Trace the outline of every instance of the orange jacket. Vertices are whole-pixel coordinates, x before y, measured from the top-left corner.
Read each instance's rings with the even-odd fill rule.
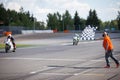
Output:
[[[112,50],[113,49],[113,45],[111,40],[109,36],[105,36],[103,40],[103,46],[105,50]]]

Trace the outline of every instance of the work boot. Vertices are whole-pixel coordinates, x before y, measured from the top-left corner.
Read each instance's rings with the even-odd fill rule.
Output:
[[[119,64],[116,64],[116,68],[119,68]]]
[[[16,48],[15,49],[14,47],[13,52],[15,52]]]
[[[103,68],[110,68],[110,66],[106,66]]]

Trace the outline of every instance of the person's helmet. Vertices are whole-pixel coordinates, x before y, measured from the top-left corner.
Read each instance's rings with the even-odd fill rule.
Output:
[[[13,35],[9,34],[8,37],[11,37]]]
[[[109,34],[107,32],[103,32],[103,36],[102,34],[103,38],[106,34],[107,35]]]

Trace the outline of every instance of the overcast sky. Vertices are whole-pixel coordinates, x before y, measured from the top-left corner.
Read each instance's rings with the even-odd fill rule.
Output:
[[[76,10],[77,11],[78,11],[80,17],[86,19],[89,13],[89,10],[92,9],[92,10],[95,9],[97,13],[99,19],[103,20],[101,21],[106,21],[116,19],[117,15],[118,15],[118,11],[120,11],[120,0],[0,0],[0,3],[3,3],[5,8],[8,9],[8,8],[12,10],[15,10],[19,12],[19,10],[22,6],[25,12],[26,11],[31,11],[29,12],[35,16],[33,17],[36,17],[38,21],[46,21],[47,17],[47,14],[50,13],[56,13],[57,11],[62,15],[67,9],[73,18]]]

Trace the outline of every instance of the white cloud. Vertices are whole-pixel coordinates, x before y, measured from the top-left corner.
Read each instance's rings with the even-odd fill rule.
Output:
[[[120,8],[120,2],[117,2],[117,4]]]
[[[35,18],[36,16],[37,20],[42,21],[46,21],[47,17],[47,14],[53,12],[52,9],[43,8],[35,7],[34,12],[33,11]]]
[[[80,3],[76,1],[72,1],[74,2],[71,2],[64,4],[63,8],[64,7],[68,9],[89,9],[90,8],[88,4],[84,3]]]
[[[52,12],[52,9],[42,8],[36,7],[35,9],[35,13],[38,14],[44,14]]]
[[[64,9],[69,11],[72,16],[73,18],[76,10],[78,12],[80,17],[85,18],[88,16],[88,13],[90,9],[90,7],[87,3],[83,3],[75,0],[70,2],[69,2],[63,5],[62,8],[64,8]]]
[[[8,4],[7,2],[6,8],[12,10],[17,10],[15,11],[19,12],[19,10],[21,7],[18,3],[14,2],[9,2]]]
[[[42,20],[46,21],[47,17],[47,14],[50,13],[54,13],[58,11],[62,16],[63,12],[64,14],[67,9],[73,18],[76,10],[79,14],[79,16],[86,19],[89,13],[89,10],[92,9],[93,6],[96,6],[93,8],[97,11],[98,17],[102,20],[110,20],[114,18],[115,18],[116,14],[117,16],[117,12],[119,9],[120,4],[119,0],[118,2],[115,2],[117,6],[117,9],[116,6],[115,7],[113,3],[112,4],[111,2],[112,6],[107,5],[103,4],[104,5],[97,3],[93,3],[92,1],[84,0],[86,1],[82,0],[2,0],[2,2],[5,2],[6,6],[4,6],[8,9],[9,7],[9,9],[19,11],[20,7],[23,7],[24,11],[30,11],[30,13],[34,15],[35,18],[36,16],[37,20]],[[102,2],[104,0],[100,1]],[[110,2],[112,0],[108,1]],[[101,8],[103,9],[100,9]]]
[[[118,9],[116,8],[106,8],[102,9],[98,9],[96,10],[99,18],[103,20],[101,21],[105,21],[112,20],[116,19],[118,13]]]

